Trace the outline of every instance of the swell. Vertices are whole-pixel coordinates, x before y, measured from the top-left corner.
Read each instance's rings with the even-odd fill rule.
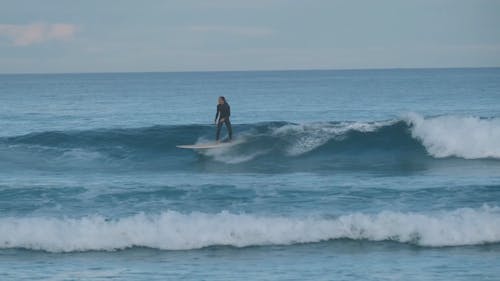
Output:
[[[122,129],[101,129],[82,131],[56,131],[36,133],[18,136],[0,138],[0,156],[3,160],[2,167],[39,168],[83,169],[96,167],[103,168],[145,168],[160,167],[168,169],[186,169],[190,167],[205,167],[214,162],[230,165],[243,164],[256,167],[264,165],[277,167],[284,166],[291,167],[340,168],[345,167],[358,168],[363,165],[416,166],[423,165],[433,159],[445,158],[466,159],[500,159],[500,118],[488,118],[448,116],[425,118],[416,114],[410,114],[402,119],[386,121],[362,122],[329,122],[305,124],[297,124],[285,122],[276,122],[236,125],[234,129],[238,139],[238,144],[229,148],[197,152],[177,149],[175,145],[212,141],[214,132],[213,126],[203,125],[162,126]]]
[[[194,213],[186,214],[173,211],[167,211],[154,215],[139,214],[119,219],[112,220],[98,215],[78,218],[22,217],[23,218],[9,217],[0,218],[0,248],[21,248],[54,252],[66,252],[100,250],[110,251],[135,247],[146,247],[167,250],[186,250],[214,246],[230,246],[239,247],[273,245],[288,245],[300,243],[312,243],[340,239],[379,241],[392,241],[430,247],[477,245],[500,242],[500,213],[498,208],[485,206],[478,209],[466,208],[433,213],[406,213],[385,211],[375,214],[354,213],[335,217],[271,217],[223,212],[214,214],[204,213]]]

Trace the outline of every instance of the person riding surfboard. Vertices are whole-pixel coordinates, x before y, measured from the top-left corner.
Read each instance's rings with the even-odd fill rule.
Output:
[[[225,96],[220,96],[218,99],[217,111],[215,117],[214,123],[217,125],[216,138],[216,142],[219,143],[220,132],[223,124],[225,124],[228,132],[228,140],[231,141],[232,139],[232,129],[230,119],[229,121],[230,115],[230,107],[226,100]]]

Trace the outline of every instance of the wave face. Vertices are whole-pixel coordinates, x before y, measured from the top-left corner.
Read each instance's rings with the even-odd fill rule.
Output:
[[[215,162],[230,165],[247,165],[246,168],[257,167],[269,168],[306,169],[355,168],[385,166],[418,167],[433,159],[449,157],[467,159],[500,159],[500,118],[483,119],[475,117],[443,116],[427,118],[414,114],[399,120],[372,122],[329,122],[305,124],[296,124],[284,122],[274,122],[240,125],[234,127],[239,140],[237,145],[227,148],[200,152],[199,156],[190,151],[176,149],[175,145],[210,141],[213,137],[214,127],[202,125],[160,126],[129,129],[104,129],[84,131],[60,131],[35,133],[19,136],[0,138],[0,156],[3,160],[2,168],[62,169],[153,169],[158,166],[164,169],[185,169],[206,167]]]
[[[375,214],[355,213],[332,218],[324,217],[293,218],[287,217],[262,217],[246,214],[235,214],[224,212],[216,214],[198,213],[184,214],[173,211],[168,211],[155,215],[140,214],[115,220],[109,220],[101,216],[96,216],[72,219],[32,217],[14,218],[0,218],[0,226],[4,231],[0,232],[0,248],[21,248],[54,252],[66,252],[100,250],[116,250],[134,247],[145,247],[168,250],[186,250],[220,245],[239,247],[266,245],[287,245],[299,243],[309,243],[340,239],[380,241],[393,241],[431,247],[474,245],[500,242],[500,209],[485,206],[478,209],[460,209],[432,214],[390,212],[386,211]]]

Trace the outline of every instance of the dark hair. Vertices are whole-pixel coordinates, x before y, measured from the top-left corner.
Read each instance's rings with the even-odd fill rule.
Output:
[[[226,98],[223,96],[219,96],[219,98],[223,100],[225,102],[226,102]]]

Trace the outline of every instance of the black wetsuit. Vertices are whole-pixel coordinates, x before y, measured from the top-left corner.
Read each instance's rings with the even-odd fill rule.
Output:
[[[230,115],[230,108],[229,104],[225,103],[221,104],[217,104],[217,112],[215,118],[216,123],[217,121],[217,126],[216,139],[218,142],[220,135],[220,131],[223,124],[225,124],[228,131],[229,139],[230,141],[232,138],[232,131],[231,124],[229,119]],[[224,118],[224,121],[219,121]]]

